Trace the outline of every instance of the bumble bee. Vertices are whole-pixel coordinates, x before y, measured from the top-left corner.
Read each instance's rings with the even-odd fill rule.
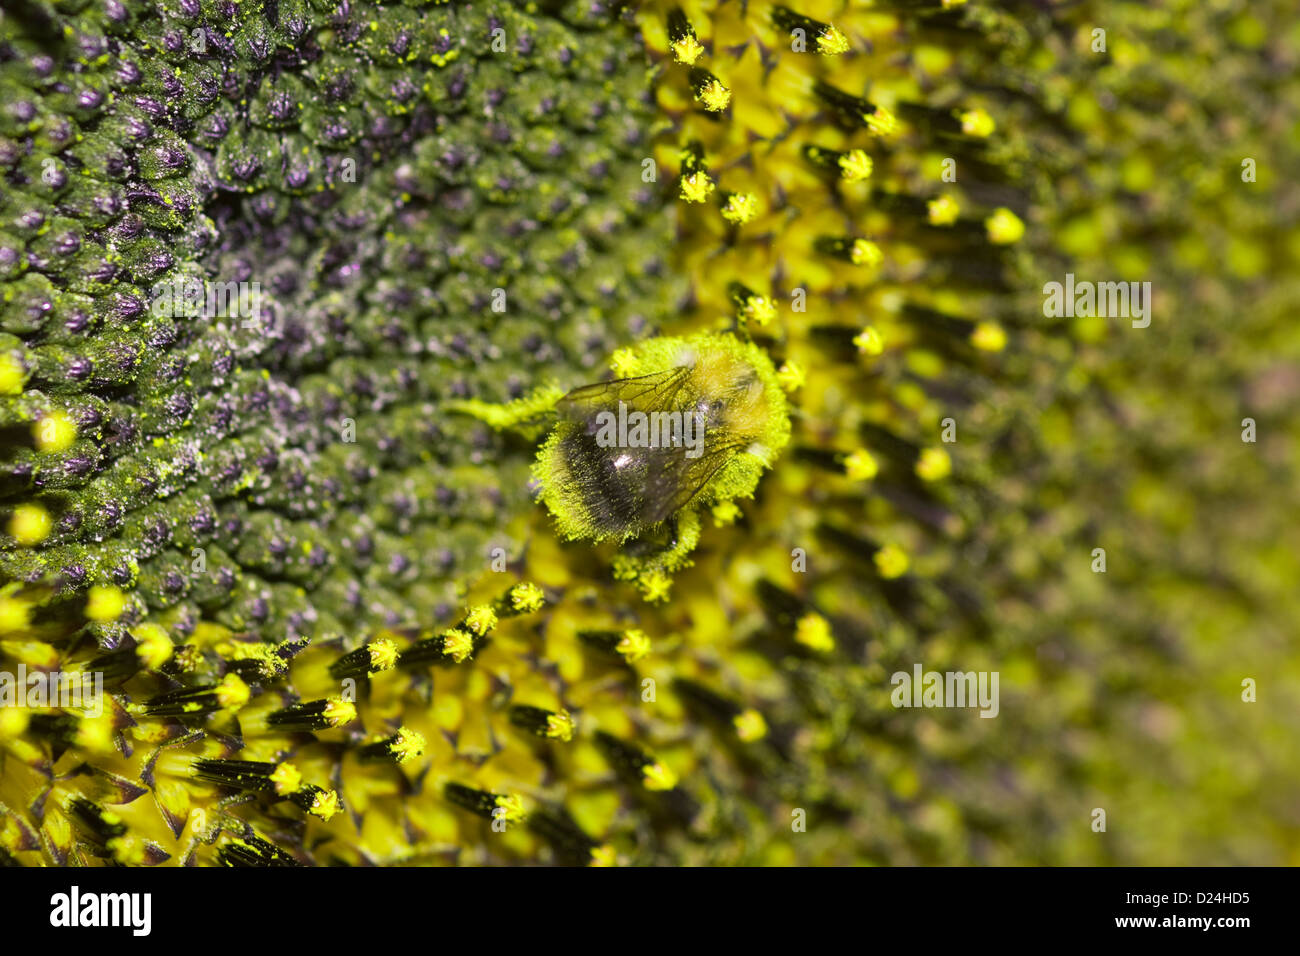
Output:
[[[685,338],[654,338],[616,353],[611,363],[616,379],[565,391],[550,385],[505,405],[472,400],[449,402],[447,408],[474,416],[497,429],[513,428],[530,435],[541,424],[555,422],[532,467],[532,476],[564,539],[617,540],[623,547],[612,563],[615,578],[637,581],[647,600],[665,600],[673,572],[688,565],[702,528],[698,508],[752,496],[761,476],[790,438],[790,413],[780,378],[766,352],[729,334],[704,333]],[[721,522],[726,509],[714,509]]]
[[[563,537],[628,541],[695,507],[752,495],[761,475],[790,438],[789,408],[770,359],[760,347],[724,334],[703,334],[685,338],[654,338],[617,354],[612,362],[617,379],[576,388],[555,402],[559,421],[540,449],[532,473]]]

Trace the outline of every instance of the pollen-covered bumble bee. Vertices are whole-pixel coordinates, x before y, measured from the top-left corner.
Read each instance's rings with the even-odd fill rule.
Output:
[[[540,448],[531,473],[562,537],[568,539],[615,540],[626,547],[613,559],[615,577],[637,581],[649,601],[666,598],[671,572],[687,565],[700,533],[699,508],[752,496],[762,474],[790,440],[790,409],[772,361],[760,347],[727,334],[704,333],[684,338],[654,338],[617,352],[610,363],[616,379],[583,386],[566,393],[548,386],[505,406],[465,400],[451,407],[475,416],[496,428],[529,428],[553,412],[559,419]]]
[[[768,355],[757,346],[720,333],[689,337],[652,339],[614,355],[615,380],[580,387],[564,395],[555,406],[560,421],[540,450],[533,474],[542,487],[541,499],[552,512],[563,537],[625,540],[636,537],[686,509],[752,495],[761,475],[789,439],[789,408]]]

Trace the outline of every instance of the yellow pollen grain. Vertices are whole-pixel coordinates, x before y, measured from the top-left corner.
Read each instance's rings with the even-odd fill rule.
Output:
[[[84,718],[78,724],[74,743],[79,748],[98,753],[107,753],[115,751],[113,740],[114,730],[112,719],[105,714],[98,718]]]
[[[146,845],[141,841],[128,835],[110,838],[105,845],[116,862],[128,865],[142,865],[146,858]]]
[[[173,643],[164,628],[155,623],[144,623],[134,628],[131,632],[137,641],[136,654],[142,665],[149,670],[156,670],[172,657]]]
[[[29,624],[31,615],[32,605],[29,601],[7,594],[0,594],[0,634],[8,634],[25,631]]]
[[[24,734],[29,724],[29,710],[24,707],[2,707],[0,711],[0,740],[16,739]]]
[[[634,350],[628,347],[624,347],[615,351],[611,358],[610,367],[616,377],[623,378],[632,376],[635,372],[637,365],[637,358]]]
[[[741,515],[741,511],[734,501],[726,501],[713,506],[711,511],[716,527],[723,527],[733,524]]]
[[[530,582],[524,582],[513,587],[510,592],[510,599],[512,608],[521,613],[531,613],[541,609],[545,602],[545,597],[541,588]]]
[[[617,855],[614,847],[608,844],[604,844],[595,848],[591,851],[591,857],[589,865],[593,867],[612,867],[617,865]]]
[[[761,327],[766,325],[775,318],[777,314],[775,306],[766,296],[754,295],[745,300],[742,310],[742,317],[747,321]]]
[[[644,600],[648,602],[663,601],[667,600],[672,583],[672,579],[662,570],[655,570],[637,577]]]
[[[526,813],[521,797],[513,795],[500,795],[495,798],[496,807],[505,811],[501,816],[506,822],[517,822],[525,819]]]

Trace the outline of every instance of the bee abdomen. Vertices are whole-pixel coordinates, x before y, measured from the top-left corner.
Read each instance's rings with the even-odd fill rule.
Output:
[[[594,435],[575,427],[560,443],[559,454],[567,464],[568,479],[571,484],[569,492],[593,528],[603,537],[610,536],[625,537],[641,532],[644,523],[646,464],[644,457],[637,454],[637,449],[599,446]]]

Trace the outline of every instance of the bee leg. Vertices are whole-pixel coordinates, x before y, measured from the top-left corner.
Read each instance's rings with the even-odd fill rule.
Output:
[[[475,399],[444,402],[444,409],[469,415],[498,430],[534,425],[556,406],[565,393],[556,386],[543,386],[526,395],[507,404],[491,403]]]
[[[701,520],[697,510],[691,507],[668,521],[668,540],[666,546],[658,550],[638,555],[624,552],[615,556],[613,564],[614,575],[617,579],[635,581],[647,601],[665,600],[673,573],[691,565],[690,555],[698,544],[701,530]]]

